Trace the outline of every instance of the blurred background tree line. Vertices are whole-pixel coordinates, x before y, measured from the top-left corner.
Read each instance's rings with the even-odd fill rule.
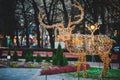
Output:
[[[46,17],[44,21],[46,24],[51,25],[55,23],[61,22],[60,17],[63,17],[65,25],[66,28],[68,21],[71,15],[71,19],[74,21],[76,19],[72,18],[77,14],[79,14],[78,10],[72,6],[70,5],[74,4],[74,0],[0,0],[0,34],[4,36],[9,35],[12,40],[13,40],[14,36],[16,36],[17,47],[20,47],[20,44],[18,40],[19,35],[23,37],[24,36],[26,36],[26,47],[30,47],[29,43],[29,35],[32,34],[36,35],[37,37],[38,48],[39,47],[43,47],[43,45],[40,45],[40,41],[42,37],[43,39],[44,32],[47,30],[50,37],[50,40],[51,48],[54,48],[55,36],[54,31],[55,33],[55,29],[54,28],[44,29],[44,27],[40,25],[38,18],[39,12],[46,15]],[[73,33],[79,32],[83,34],[89,33],[88,32],[85,27],[86,24],[93,24],[97,22],[99,24],[100,28],[99,30],[94,33],[97,34],[111,34],[114,30],[118,30],[118,33],[120,33],[119,30],[120,32],[120,0],[77,0],[79,3],[83,8],[85,13],[84,18],[84,19],[81,24],[76,25],[75,30],[74,29]],[[43,44],[43,40],[41,43]]]

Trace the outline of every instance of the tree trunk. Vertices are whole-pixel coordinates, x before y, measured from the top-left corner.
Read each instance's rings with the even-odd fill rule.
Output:
[[[26,28],[26,33],[25,31],[26,35],[26,46],[28,49],[29,45],[29,38],[28,27],[27,16],[25,12],[25,9],[24,0],[21,1],[23,8],[22,8],[24,19],[24,28]]]
[[[18,35],[18,27],[16,30],[16,41],[17,47],[21,47],[20,46]]]
[[[62,4],[63,8],[64,17],[65,23],[65,25],[63,26],[67,27],[68,23],[68,15],[65,5],[64,0],[60,0]]]
[[[51,49],[52,48],[54,48],[55,37],[54,33],[54,29],[48,29],[49,34],[50,38]]]
[[[49,10],[47,10],[46,2],[47,1],[43,0],[44,7],[47,19],[48,25],[52,25],[53,21],[51,20],[54,20],[50,18],[51,14],[52,7],[54,0],[52,0],[52,1],[49,7]],[[54,48],[54,41],[55,43],[54,36],[54,29],[47,29],[48,33],[49,33],[50,39],[51,48]]]
[[[39,23],[38,16],[39,10],[35,1],[33,0],[32,1],[34,2],[32,3],[34,10],[35,13],[34,16],[37,29],[37,36],[38,48],[40,48],[41,47],[40,42],[40,34],[39,27]]]

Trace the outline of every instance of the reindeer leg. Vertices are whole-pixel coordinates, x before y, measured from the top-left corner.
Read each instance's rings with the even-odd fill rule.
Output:
[[[77,69],[77,73],[74,75],[77,76],[79,77],[79,73],[81,65],[81,57],[80,54],[78,58]]]
[[[83,77],[86,77],[87,73],[86,72],[86,56],[84,55],[80,55],[78,59],[78,60],[77,73],[77,74],[75,75],[80,76],[78,75],[81,67],[81,63],[82,63],[84,72],[83,73]]]
[[[83,59],[83,71],[84,69],[83,77],[86,77],[87,74],[86,69],[86,56],[84,54]]]
[[[105,68],[106,62],[105,64],[105,59],[104,55],[99,54],[100,58],[103,63],[103,65],[101,77],[105,75]]]
[[[103,62],[103,66],[102,73],[102,77],[106,76],[105,75],[105,71],[106,67],[105,69],[106,65],[106,64],[107,63]]]
[[[102,57],[103,64],[102,75],[103,77],[107,77],[108,75],[108,70],[109,66],[111,59],[110,61],[109,55],[104,56],[106,57]]]
[[[105,67],[104,71],[104,75],[105,77],[108,76],[108,72],[109,66],[111,60],[108,55],[106,58],[104,69]]]

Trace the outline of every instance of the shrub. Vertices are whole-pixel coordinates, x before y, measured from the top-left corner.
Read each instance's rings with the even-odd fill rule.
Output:
[[[47,53],[46,58],[46,62],[50,62],[50,58]]]
[[[45,71],[45,69],[41,71],[41,75],[45,75],[56,74],[63,73],[76,72],[77,71],[77,67],[75,66],[70,65],[68,66],[59,66],[56,68],[50,69],[46,69]],[[81,72],[83,69],[84,71],[83,64],[79,67]],[[86,64],[86,69],[89,69],[90,67],[90,65],[88,64]]]
[[[18,63],[14,63],[10,66],[13,68],[17,68],[20,67],[16,64]]]
[[[42,62],[42,58],[38,53],[36,57],[36,62]]]
[[[36,68],[36,66],[32,65],[30,65],[26,68]]]
[[[57,55],[55,53],[52,57],[52,63],[53,65],[57,65]]]
[[[29,60],[29,55],[27,53],[25,56],[25,61],[28,62]]]
[[[22,58],[26,58],[27,53],[28,54],[32,54],[33,52],[33,50],[24,50],[23,49]]]
[[[18,61],[18,57],[17,52],[18,51],[14,50],[14,53],[12,57],[13,61]]]
[[[68,65],[68,61],[65,55],[63,55],[63,66]]]
[[[60,44],[59,43],[57,50],[53,56],[52,57],[52,62],[53,60],[52,64],[55,65],[57,65],[64,66],[68,64],[68,60],[67,59],[65,55],[64,57],[63,50],[64,49],[62,49]]]
[[[33,57],[32,53],[27,53],[25,57],[26,61],[27,62],[32,61],[33,62],[34,61],[34,57]]]
[[[45,75],[48,74],[46,75],[53,74],[57,74],[62,73],[73,72],[77,71],[77,67],[73,66],[68,66],[60,67],[59,65],[59,67],[52,69],[43,70],[41,71],[41,75]]]
[[[7,55],[11,55],[10,50],[9,48],[8,51]]]

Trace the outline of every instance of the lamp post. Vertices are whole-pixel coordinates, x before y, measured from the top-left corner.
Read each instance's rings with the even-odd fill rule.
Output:
[[[10,62],[11,56],[9,55],[7,55],[7,66],[9,67],[10,66]]]

